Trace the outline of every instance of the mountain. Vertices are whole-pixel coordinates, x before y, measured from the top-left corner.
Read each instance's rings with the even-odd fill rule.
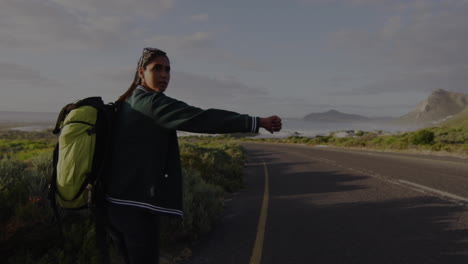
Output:
[[[348,114],[340,112],[336,110],[329,110],[329,111],[322,113],[313,113],[306,115],[303,119],[303,120],[308,121],[312,121],[333,122],[343,122],[362,121],[366,121],[370,119],[368,118],[363,116],[352,114]]]
[[[463,111],[453,116],[447,118],[447,120],[443,121],[440,125],[440,126],[445,127],[461,127],[468,128],[468,108]]]
[[[408,122],[425,123],[437,123],[441,121],[450,116],[454,116],[468,108],[468,94],[450,92],[440,89],[438,89],[432,93],[429,97],[420,103],[418,105],[415,110],[401,117],[400,116],[400,120]]]

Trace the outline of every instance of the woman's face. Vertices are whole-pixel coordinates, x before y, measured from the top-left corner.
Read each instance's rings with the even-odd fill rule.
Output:
[[[150,63],[146,66],[146,70],[141,67],[139,69],[139,74],[142,80],[141,85],[145,86],[145,87],[156,91],[163,92],[167,89],[170,79],[170,64],[168,58],[165,56],[158,56]]]

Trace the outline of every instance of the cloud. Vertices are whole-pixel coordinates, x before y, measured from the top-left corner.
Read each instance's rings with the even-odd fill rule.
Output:
[[[373,31],[364,31],[352,28],[344,28],[329,35],[328,40],[329,48],[347,57],[357,65],[370,72],[374,72],[378,69],[388,73],[383,76],[372,76],[368,85],[351,92],[372,93],[379,93],[434,90],[440,88],[457,91],[467,91],[468,78],[466,72],[468,65],[468,36],[465,31],[468,26],[468,1],[416,1],[409,3],[395,1],[399,6],[398,10],[392,13],[378,29]],[[356,3],[365,4],[370,1],[363,0]]]
[[[236,79],[216,79],[205,76],[179,72],[173,75],[170,87],[167,91],[167,94],[193,105],[204,108],[215,108],[228,110],[255,115],[260,115],[267,116],[275,114],[283,116],[301,116],[309,111],[312,104],[303,98],[285,97],[280,97],[276,96],[263,87],[253,87]]]
[[[61,85],[61,83],[57,81],[47,78],[42,75],[39,70],[25,66],[20,65],[15,63],[7,62],[0,62],[0,85],[3,87],[7,87],[13,83],[18,86],[25,86],[25,88],[29,86],[46,86],[55,87]]]
[[[164,50],[174,50],[180,52],[185,55],[192,54],[196,54],[201,51],[202,52],[206,52],[213,47],[214,40],[213,33],[207,32],[197,32],[187,35],[160,35],[151,37],[144,40],[145,45],[152,46],[160,47]]]
[[[0,12],[0,33],[2,37],[0,41],[0,47],[12,49],[27,48],[35,51],[52,50],[56,49],[63,50],[73,50],[87,48],[99,48],[113,46],[127,42],[137,33],[136,26],[137,20],[153,21],[157,19],[174,5],[172,0],[137,0],[129,2],[121,0],[113,1],[108,0],[98,1],[87,0],[83,1],[59,0],[29,1],[23,0],[3,0]]]
[[[170,85],[167,92],[177,98],[181,98],[200,103],[204,105],[208,102],[212,103],[216,105],[222,105],[231,100],[233,102],[239,99],[244,99],[249,98],[253,101],[260,97],[264,98],[268,96],[268,92],[261,88],[251,87],[233,78],[223,80],[211,78],[206,76],[183,72],[174,71],[171,75]],[[129,86],[133,80],[135,69],[132,67],[115,67],[109,68],[89,69],[85,71],[81,71],[80,78],[88,80],[96,83],[100,83],[100,89],[107,92],[116,91],[114,87],[123,87],[118,93],[123,93]]]
[[[133,65],[98,68],[88,68],[79,70],[79,75],[72,80],[63,83],[44,77],[40,71],[33,68],[5,62],[0,64],[0,86],[2,90],[2,96],[0,100],[0,105],[4,110],[29,111],[45,111],[52,112],[57,111],[65,104],[90,96],[102,96],[105,102],[114,101],[125,92],[133,80],[134,69]],[[223,79],[210,78],[204,75],[174,71],[172,75],[171,82],[166,94],[195,106],[203,108],[214,108],[223,109],[260,116],[279,115],[283,117],[302,117],[311,112],[321,112],[331,109],[336,109],[356,113],[362,113],[371,112],[368,108],[355,105],[343,105],[338,102],[334,105],[318,103],[313,103],[304,98],[277,96],[264,87],[253,87],[233,77],[227,77]],[[379,105],[374,107],[372,112],[383,107]]]
[[[279,113],[291,116],[302,116],[310,110],[311,103],[301,98],[285,97],[280,98],[272,94],[263,87],[252,87],[235,78],[215,79],[204,75],[173,71],[171,78],[170,85],[166,92],[168,96],[184,101],[189,104],[203,108],[213,108],[224,109],[244,113],[249,113],[259,115],[270,115]],[[114,100],[119,96],[124,93],[131,83],[133,79],[134,69],[131,67],[120,67],[116,68],[109,68],[89,69],[86,71],[82,71],[80,78],[87,80],[99,87],[99,93],[104,96],[107,101]]]
[[[144,39],[144,45],[157,47],[168,52],[170,57],[174,56],[183,58],[188,57],[200,59],[201,58],[207,62],[215,64],[225,64],[232,65],[238,68],[249,71],[257,71],[259,72],[268,70],[266,66],[250,58],[243,57],[220,48],[216,44],[216,35],[212,32],[197,32],[186,35],[159,35]]]
[[[295,0],[295,2],[306,5],[330,5],[343,4],[347,5],[360,6],[364,5],[369,6],[383,6],[387,7],[390,6],[397,7],[402,5],[417,4],[421,5],[431,0],[419,0],[415,1],[401,0]]]
[[[362,6],[369,6],[375,10],[389,15],[375,22],[375,31],[368,27],[353,28],[349,26],[328,34],[328,44],[337,50],[353,53],[358,57],[364,55],[368,57],[375,56],[375,60],[385,57],[390,58],[396,56],[398,59],[413,63],[430,59],[436,56],[426,56],[431,53],[438,54],[434,51],[450,52],[461,46],[465,46],[468,37],[463,33],[468,23],[468,19],[465,14],[468,10],[468,0],[449,0],[445,1],[427,0],[417,0],[413,1],[399,0],[331,0],[336,4]],[[327,1],[312,1],[310,3],[326,3]]]
[[[116,66],[104,68],[92,68],[84,69],[80,71],[80,78],[84,79],[88,79],[94,81],[110,83],[111,86],[124,83],[128,87],[133,80],[136,69],[136,63],[134,67],[126,66]]]
[[[172,78],[172,85],[178,90],[174,92],[181,96],[189,92],[191,97],[195,94],[199,94],[202,98],[206,98],[206,94],[212,97],[223,97],[236,98],[245,96],[246,97],[264,97],[268,93],[260,88],[251,87],[237,80],[233,79],[221,80],[184,72],[176,72]]]
[[[59,100],[59,98],[66,98],[67,91],[63,89],[66,85],[61,81],[51,79],[45,76],[37,69],[9,62],[0,62],[0,90],[2,95],[0,98],[0,106],[2,110],[19,111],[53,111],[64,105]]]
[[[426,9],[438,5],[438,6],[443,5],[449,6],[460,5],[466,4],[466,0],[446,0],[442,1],[436,0],[410,0],[412,1],[404,0],[296,0],[294,1],[302,4],[317,5],[321,5],[325,4],[330,5],[330,4],[334,5],[338,4],[358,6],[372,6],[377,7],[399,9],[399,10],[404,9],[412,8],[413,9]]]
[[[464,66],[446,67],[423,71],[419,72],[401,73],[389,75],[385,79],[372,82],[359,89],[351,91],[352,94],[368,94],[395,93],[399,93],[409,91],[419,91],[427,93],[439,89],[443,89],[456,92],[468,93],[468,66]]]
[[[71,0],[51,0],[49,1],[64,7],[71,13],[81,16],[97,17],[102,15],[121,16],[136,16],[151,20],[156,18],[161,15],[169,9],[173,8],[175,1],[173,0],[135,0],[131,1],[121,0],[107,0],[102,1],[86,0],[77,1]]]
[[[198,13],[200,14],[195,14],[190,17],[191,20],[194,21],[207,21],[209,19],[209,15],[205,13]]]

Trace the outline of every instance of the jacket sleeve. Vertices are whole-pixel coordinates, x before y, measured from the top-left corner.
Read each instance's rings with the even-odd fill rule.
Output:
[[[249,132],[258,133],[260,125],[260,118],[225,110],[217,109],[208,109],[204,110],[200,108],[189,105],[183,102],[167,96],[161,93],[150,93],[141,100],[141,104],[138,110],[144,114],[151,117],[157,124],[169,130],[178,130],[199,133],[222,133]]]

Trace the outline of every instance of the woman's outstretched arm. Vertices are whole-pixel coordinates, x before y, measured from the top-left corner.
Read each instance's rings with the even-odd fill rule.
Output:
[[[136,110],[153,119],[159,125],[170,130],[177,130],[200,133],[221,133],[250,132],[257,133],[261,126],[272,133],[281,130],[281,119],[277,116],[262,118],[220,109],[203,109],[189,105],[183,102],[167,96],[162,93],[142,93],[137,103],[132,107]]]

